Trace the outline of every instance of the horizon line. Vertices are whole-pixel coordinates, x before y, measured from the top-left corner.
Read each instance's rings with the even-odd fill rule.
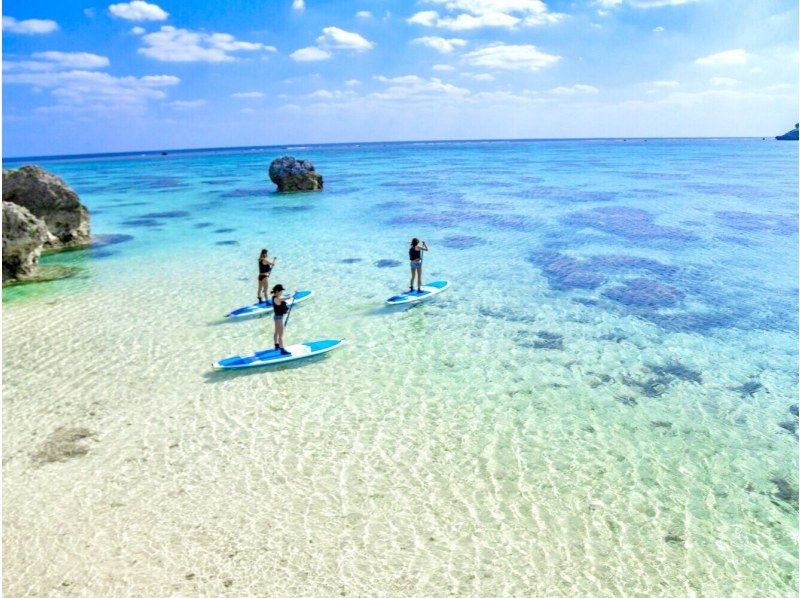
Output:
[[[24,156],[2,157],[2,162],[15,162],[31,160],[78,159],[84,158],[126,156],[141,154],[146,155],[168,153],[186,153],[204,151],[224,151],[254,149],[285,148],[317,146],[328,147],[332,146],[409,144],[491,142],[524,142],[547,141],[573,141],[658,140],[751,139],[774,140],[776,136],[677,136],[673,137],[653,136],[631,136],[627,137],[563,137],[471,139],[434,139],[426,140],[422,139],[383,141],[370,141],[285,143],[265,145],[225,146],[146,149],[109,152],[93,152],[69,154],[34,155]]]

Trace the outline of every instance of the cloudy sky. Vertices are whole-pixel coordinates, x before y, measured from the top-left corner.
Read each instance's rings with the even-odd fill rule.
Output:
[[[394,140],[564,137],[701,136],[765,136],[784,132],[796,122],[798,101],[798,10],[796,0],[443,0],[219,0],[212,2],[166,0],[95,4],[90,0],[7,0],[3,4],[3,150],[5,156],[40,155],[171,148]]]

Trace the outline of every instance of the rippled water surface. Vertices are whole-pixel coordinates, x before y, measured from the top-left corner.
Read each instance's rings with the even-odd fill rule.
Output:
[[[797,588],[797,144],[755,140],[633,140],[400,144],[265,149],[38,162],[71,183],[92,212],[92,232],[109,236],[91,249],[50,256],[42,261],[78,268],[73,279],[3,290],[3,581],[7,595],[537,595],[788,596]],[[287,342],[339,335],[347,346],[301,367],[234,373],[211,373],[211,360],[271,344],[271,319],[227,323],[221,315],[254,299],[257,252],[265,246],[279,261],[271,281],[317,293],[291,315]],[[406,245],[412,235],[427,240],[426,277],[451,279],[453,288],[428,303],[396,312],[381,301],[407,284]],[[312,160],[325,178],[325,192],[279,196],[265,174],[272,158],[287,153]]]

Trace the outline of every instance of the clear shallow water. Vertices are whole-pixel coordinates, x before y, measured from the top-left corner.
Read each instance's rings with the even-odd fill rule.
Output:
[[[166,595],[228,592],[270,595],[390,594],[577,595],[793,595],[797,584],[797,419],[790,409],[797,397],[797,145],[753,140],[510,142],[370,145],[40,162],[66,179],[91,209],[93,233],[131,235],[120,243],[45,258],[81,268],[74,279],[4,289],[4,582],[8,592]],[[269,345],[271,321],[222,322],[222,314],[254,298],[255,259],[263,246],[280,259],[271,283],[315,289],[316,297],[293,312],[286,340],[343,335],[349,346],[304,367],[228,375],[208,372],[212,359]],[[429,242],[425,278],[447,277],[454,287],[428,304],[401,311],[383,310],[381,301],[407,283],[406,243],[413,234]],[[265,169],[272,158],[285,153],[312,159],[326,180],[324,193],[281,196],[271,193]],[[36,454],[58,427],[84,427],[96,435],[78,442],[87,455],[43,464]]]

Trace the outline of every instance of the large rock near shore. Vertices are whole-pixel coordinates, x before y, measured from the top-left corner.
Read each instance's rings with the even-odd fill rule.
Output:
[[[48,248],[66,248],[90,244],[90,224],[89,213],[76,194],[62,179],[36,166],[27,165],[15,170],[3,170],[2,202],[12,202],[25,208],[36,217],[43,220],[53,237],[48,242]]]
[[[37,264],[44,245],[49,242],[55,241],[44,222],[36,217],[26,208],[11,202],[2,201],[3,230],[2,247],[2,282],[35,278],[38,272]]]
[[[277,185],[279,192],[298,191],[314,191],[323,189],[323,177],[316,172],[313,164],[308,160],[297,160],[293,157],[285,156],[273,160],[269,168],[269,174],[271,181]]]

